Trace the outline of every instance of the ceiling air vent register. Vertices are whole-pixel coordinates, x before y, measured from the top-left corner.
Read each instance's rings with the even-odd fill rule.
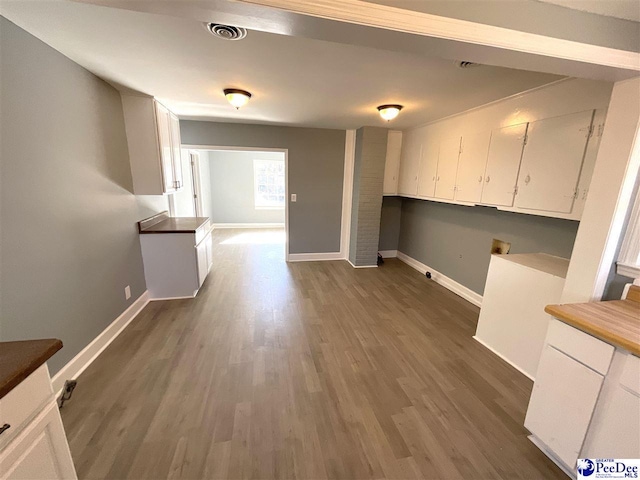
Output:
[[[456,64],[459,68],[466,69],[477,67],[481,66],[480,65],[480,64],[468,61],[460,61],[456,62]]]
[[[240,40],[246,37],[247,31],[245,28],[228,25],[213,23],[206,23],[206,27],[209,32],[216,37],[227,40]]]

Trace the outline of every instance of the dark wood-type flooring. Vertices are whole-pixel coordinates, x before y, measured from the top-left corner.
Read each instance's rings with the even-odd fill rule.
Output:
[[[79,478],[142,479],[162,478],[221,479],[545,479],[567,477],[528,440],[523,424],[532,382],[473,340],[479,309],[395,259],[376,269],[354,269],[345,261],[285,264],[281,231],[215,230],[215,266],[196,299],[152,302],[80,377],[74,395],[61,411]]]

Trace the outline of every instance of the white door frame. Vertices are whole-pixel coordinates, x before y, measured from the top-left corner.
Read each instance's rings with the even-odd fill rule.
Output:
[[[270,148],[252,147],[232,146],[210,145],[203,145],[183,144],[182,147],[191,150],[203,150],[226,151],[245,151],[268,152],[279,152],[284,153],[285,159],[285,244],[285,261],[288,262],[290,257],[289,248],[289,203],[290,199],[289,194],[289,178],[288,155],[288,149],[284,148]],[[198,191],[200,191],[200,186],[198,186]],[[198,197],[200,197],[199,192],[197,193]]]
[[[198,217],[203,217],[203,208],[201,192],[200,165],[200,155],[198,151],[189,149],[188,152],[191,171],[192,185],[195,215]]]

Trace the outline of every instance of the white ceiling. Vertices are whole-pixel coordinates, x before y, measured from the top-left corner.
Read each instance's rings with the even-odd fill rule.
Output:
[[[486,66],[461,70],[450,60],[297,37],[253,31],[243,41],[231,42],[213,38],[200,21],[64,1],[23,1],[1,0],[0,7],[1,14],[86,68],[122,89],[131,89],[155,96],[183,118],[203,118],[228,121],[338,128],[354,128],[364,125],[383,125],[374,107],[384,103],[402,103],[406,109],[389,126],[396,128],[407,128],[463,111],[559,79],[553,75]],[[244,88],[255,94],[250,103],[236,112],[225,100],[221,90],[226,87]]]
[[[611,17],[640,22],[640,2],[637,0],[537,0],[546,3],[551,3],[568,8]]]

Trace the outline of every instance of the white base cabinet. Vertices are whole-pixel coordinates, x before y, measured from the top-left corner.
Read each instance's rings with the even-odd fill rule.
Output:
[[[525,427],[548,447],[567,466],[572,467],[576,464],[603,381],[605,377],[547,344],[541,358],[535,383],[525,421]]]
[[[76,474],[58,407],[54,397],[46,364],[40,367],[4,397],[0,402],[0,423],[12,426],[0,436],[0,478],[10,480],[30,480],[77,479]]]
[[[208,220],[201,234],[199,230],[194,233],[155,233],[141,234],[140,239],[144,264],[146,284],[151,299],[191,298],[196,296],[211,269],[213,261],[213,242]]]
[[[581,458],[640,458],[640,358],[623,351],[617,349],[598,406],[595,410],[590,428],[581,454]]]
[[[535,383],[526,416],[525,426],[532,434],[534,443],[555,460],[568,472],[575,472],[577,458],[608,458],[627,459],[640,458],[640,358],[553,318],[549,328]]]

